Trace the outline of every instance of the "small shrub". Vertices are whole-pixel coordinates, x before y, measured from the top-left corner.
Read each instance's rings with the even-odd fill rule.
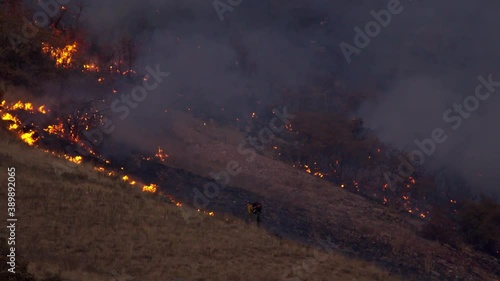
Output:
[[[464,204],[459,212],[459,222],[462,236],[465,241],[473,246],[477,249],[495,256],[500,256],[500,205],[493,200],[485,197],[484,197],[478,202],[469,201]]]
[[[447,244],[451,246],[456,248],[458,245],[457,233],[455,223],[452,219],[447,216],[444,209],[434,208],[434,209],[430,218],[423,226],[420,234],[425,238],[432,240],[436,240],[442,245]]]

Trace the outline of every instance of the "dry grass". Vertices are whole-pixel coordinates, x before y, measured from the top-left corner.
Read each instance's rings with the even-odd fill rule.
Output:
[[[92,171],[92,167],[81,165],[77,170],[55,173],[52,165],[64,161],[18,143],[9,143],[4,140],[0,147],[2,170],[8,165],[16,167],[18,228],[17,232],[18,252],[30,262],[29,270],[37,276],[42,276],[48,272],[59,272],[68,280],[112,281],[120,275],[130,275],[129,281],[166,280],[257,280],[283,280],[284,273],[314,257],[314,249],[288,241],[282,241],[258,228],[237,221],[229,223],[219,218],[196,214],[186,223],[181,214],[180,208],[161,202],[157,197],[123,185],[118,180],[98,175]],[[308,273],[303,271],[304,280],[399,280],[368,263],[345,258],[336,254],[329,254],[327,260],[318,262]],[[1,188],[2,199],[6,197],[6,188]]]

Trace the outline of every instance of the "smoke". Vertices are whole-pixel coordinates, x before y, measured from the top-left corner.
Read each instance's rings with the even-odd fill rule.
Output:
[[[166,108],[202,108],[214,115],[224,113],[228,116],[243,115],[270,104],[280,103],[284,89],[308,94],[307,89],[313,86],[316,77],[329,74],[343,82],[350,89],[367,88],[384,93],[375,101],[368,101],[362,105],[358,113],[370,127],[378,131],[382,139],[410,151],[418,148],[414,141],[431,138],[434,128],[443,128],[448,140],[436,146],[435,152],[426,157],[425,164],[437,169],[444,167],[459,171],[474,188],[490,192],[497,188],[495,170],[498,163],[500,134],[494,128],[500,114],[496,109],[500,99],[494,95],[480,103],[479,108],[454,131],[442,115],[456,103],[461,104],[466,96],[474,95],[479,76],[487,77],[491,72],[494,81],[500,80],[500,72],[496,65],[500,41],[494,36],[500,20],[497,16],[500,4],[491,0],[478,5],[470,1],[401,1],[402,13],[392,15],[390,23],[348,62],[338,45],[343,42],[353,45],[356,25],[364,30],[365,25],[372,20],[371,9],[376,12],[387,8],[390,1],[246,1],[225,13],[222,22],[211,1],[173,1],[147,0],[143,1],[89,0],[80,19],[89,32],[94,44],[105,46],[118,42],[124,36],[132,37],[139,46],[136,69],[159,65],[161,70],[172,73],[122,122],[117,122],[116,136],[139,144],[148,136],[162,136],[167,122]],[[141,132],[140,136],[131,136],[131,132]]]
[[[475,192],[498,193],[498,176],[494,173],[499,162],[500,149],[498,145],[500,134],[494,128],[500,114],[496,109],[499,105],[498,89],[491,96],[478,102],[477,109],[469,111],[464,107],[465,115],[460,115],[454,105],[472,105],[477,86],[483,84],[478,79],[478,75],[487,78],[491,73],[493,81],[500,81],[500,69],[494,63],[499,56],[497,52],[500,42],[492,35],[500,20],[495,14],[500,7],[498,3],[489,1],[480,7],[465,1],[461,1],[450,4],[443,1],[434,1],[430,3],[423,2],[409,4],[402,13],[392,20],[401,24],[392,23],[375,41],[362,56],[368,55],[374,63],[367,67],[373,73],[387,75],[382,97],[378,101],[365,103],[359,112],[369,126],[379,131],[381,138],[409,151],[420,149],[414,141],[421,141],[426,138],[432,138],[432,131],[436,128],[443,129],[447,137],[444,143],[436,145],[435,151],[426,157],[424,165],[435,170],[444,168],[458,172],[457,176],[464,177]],[[479,93],[485,94],[489,91],[483,86]]]

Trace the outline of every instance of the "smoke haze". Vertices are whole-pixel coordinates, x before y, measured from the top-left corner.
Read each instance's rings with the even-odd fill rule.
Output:
[[[500,43],[495,34],[500,25],[498,14],[500,3],[492,1],[475,2],[469,1],[401,1],[402,12],[392,16],[389,25],[381,28],[380,33],[348,63],[339,47],[341,41],[354,45],[355,26],[363,28],[372,18],[369,11],[386,9],[388,1],[267,1],[256,3],[245,0],[220,20],[212,1],[148,1],[89,0],[82,16],[82,22],[89,30],[94,44],[105,46],[118,42],[123,35],[133,37],[139,47],[135,68],[159,65],[161,70],[172,73],[124,122],[118,122],[117,136],[138,144],[143,138],[130,136],[130,132],[139,128],[147,135],[159,135],[158,125],[167,123],[164,109],[184,106],[179,97],[189,106],[205,108],[218,115],[223,107],[229,113],[247,114],[261,107],[282,102],[283,89],[299,92],[305,96],[313,85],[316,77],[331,75],[349,89],[366,88],[383,93],[377,100],[366,101],[356,113],[365,120],[365,124],[378,132],[381,139],[411,151],[417,148],[414,141],[430,138],[433,128],[442,128],[449,137],[445,143],[437,145],[435,153],[426,158],[426,165],[435,168],[445,167],[459,171],[474,188],[490,192],[498,189],[496,171],[500,158],[500,136],[496,123],[500,119],[499,102],[496,92],[488,99],[480,102],[479,108],[455,130],[443,118],[443,113],[474,93],[479,82],[476,77],[492,74],[494,81],[500,81],[500,72],[498,67]],[[122,85],[125,92],[129,85]],[[259,100],[260,104],[249,102]]]

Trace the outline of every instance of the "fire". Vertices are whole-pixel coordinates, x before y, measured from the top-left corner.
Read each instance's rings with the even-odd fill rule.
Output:
[[[414,178],[410,176],[409,179],[412,184],[415,184],[416,182]]]
[[[81,156],[77,156],[73,157],[72,156],[64,155],[64,158],[67,160],[76,164],[81,164],[83,159],[82,158]]]
[[[117,172],[110,170],[107,171],[104,167],[94,167],[94,170],[98,172],[103,173],[108,176],[115,176]],[[127,182],[132,186],[136,184],[136,181],[131,179],[128,175],[125,175],[120,178],[125,182]],[[143,187],[143,191],[151,192],[155,192],[157,186],[153,184],[151,184],[151,185]]]
[[[176,201],[172,196],[164,194],[160,192],[158,194],[167,198],[174,204],[178,207],[182,207],[184,205],[181,203]],[[209,211],[198,209],[197,210],[197,211],[206,215],[213,216],[215,216],[215,213],[213,211]]]
[[[25,103],[21,101],[17,101],[16,103],[9,106],[10,105],[7,105],[5,100],[3,100],[0,105],[6,110],[20,110],[29,111],[33,113],[35,112],[35,108],[33,104],[34,103],[27,102]],[[46,114],[46,112],[45,105],[40,105],[37,110],[39,113]]]
[[[43,130],[49,132],[49,134],[59,135],[60,136],[64,136],[64,131],[63,124],[61,123],[57,125],[50,125],[46,128]]]
[[[136,184],[136,181],[129,179],[131,178],[127,175],[124,175],[122,178],[123,181],[125,182],[129,182],[129,184],[133,186],[134,185]]]
[[[11,121],[17,124],[18,123],[20,124],[21,123],[20,120],[15,117],[9,113],[6,113],[2,115],[2,120],[9,121]]]
[[[4,99],[0,104],[1,120],[6,121],[10,121],[9,130],[15,130],[19,138],[31,146],[35,146],[35,143],[44,135],[39,135],[35,129],[27,131],[26,126],[22,130],[18,130],[22,127],[23,122],[14,114],[17,112],[8,112],[9,110],[24,111],[34,114],[40,113],[45,114],[50,111],[46,109],[45,105],[36,106],[32,103],[19,101],[9,105]],[[63,122],[67,118],[56,118],[56,122],[42,129],[43,131],[63,139],[72,141],[79,144],[78,135],[73,134],[75,125],[68,125]],[[152,184],[146,185],[131,179],[128,175],[121,174],[121,179],[132,186],[137,184],[142,187],[142,191],[156,194],[167,197],[176,207],[182,207],[183,204],[174,200],[171,196],[165,195],[161,193],[157,193],[158,187],[156,184]],[[76,164],[82,164],[85,159],[81,156],[72,156],[39,147],[45,151],[57,157]],[[108,176],[118,176],[116,170],[109,170],[105,167],[95,166],[94,170]],[[154,156],[162,161],[166,161],[169,156],[160,146]],[[98,155],[93,151],[88,150],[92,155],[97,156],[102,163],[111,164],[111,162]],[[207,216],[215,216],[214,211],[197,210]],[[61,60],[59,65],[65,66],[71,62],[71,57],[66,60]],[[48,46],[44,46],[52,57],[54,51],[57,55],[57,51]],[[60,51],[63,52],[68,51],[70,54],[76,51],[76,46],[69,48]],[[67,116],[68,124],[75,120],[72,119],[79,117]],[[80,119],[86,122],[90,119],[90,115],[86,115]],[[35,124],[31,124],[30,128],[37,128]],[[150,161],[153,157],[144,158]],[[90,67],[85,68],[90,70]],[[122,166],[121,170],[125,169]],[[319,175],[317,172],[315,175]]]
[[[19,109],[28,111],[32,111],[33,110],[33,106],[32,103],[24,103],[20,101],[19,101],[11,107],[12,110],[16,110]]]
[[[36,132],[31,130],[27,132],[18,131],[18,134],[22,141],[23,141],[29,145],[32,146],[38,141],[38,137],[35,137]],[[12,131],[19,129],[22,122],[18,118],[14,116],[10,113],[4,113],[1,119],[5,121],[10,121],[14,123],[9,125],[8,129]],[[6,106],[6,102],[2,101],[1,105],[9,110],[22,110],[33,111],[33,105],[30,103],[24,103],[20,101],[11,106]]]
[[[146,192],[150,192],[152,193],[156,192],[157,188],[158,187],[154,184],[149,184],[151,185],[147,185],[143,186],[143,187],[142,191]]]
[[[99,67],[95,64],[93,63],[89,63],[91,64],[84,64],[83,67],[84,68],[83,71],[95,72],[99,72],[100,71]]]
[[[312,173],[311,170],[308,165],[304,165],[304,167],[307,169],[305,171],[310,174]]]
[[[105,168],[103,167],[94,167],[94,170],[98,172],[104,172],[105,170]]]
[[[73,58],[73,54],[77,52],[77,47],[78,47],[76,42],[73,43],[62,48],[55,48],[51,46],[47,43],[42,43],[42,52],[50,55],[50,57],[56,61],[56,66],[67,68],[71,66]]]
[[[47,111],[45,109],[45,105],[43,105],[39,107],[38,110],[40,113],[45,114],[46,114]]]
[[[133,70],[128,70],[126,71],[125,71],[121,74],[126,75],[131,73],[133,74],[137,73]]]
[[[314,176],[319,176],[317,177],[323,178],[324,176],[324,174],[320,172],[316,172],[315,171]]]
[[[33,135],[36,133],[33,131],[29,131],[29,132],[21,134],[21,139],[29,145],[31,146],[39,139],[37,138],[33,138]]]
[[[155,153],[155,157],[156,157],[162,161],[163,163],[169,156],[169,155],[165,153],[164,152],[161,148],[162,147],[158,147],[158,150],[156,154]]]

